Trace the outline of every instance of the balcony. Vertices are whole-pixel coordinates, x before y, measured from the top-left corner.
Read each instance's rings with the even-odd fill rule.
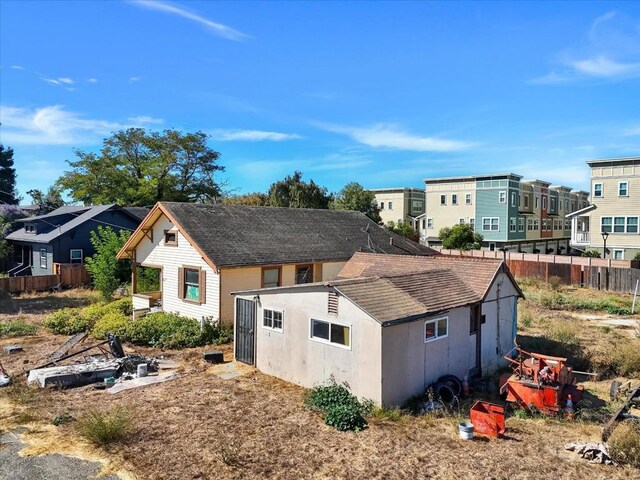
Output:
[[[588,245],[590,242],[590,232],[576,232],[575,241],[576,244],[581,244]]]

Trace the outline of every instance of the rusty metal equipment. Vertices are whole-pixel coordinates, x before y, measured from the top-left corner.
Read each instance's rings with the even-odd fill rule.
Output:
[[[505,410],[503,406],[487,402],[480,401],[476,401],[470,409],[470,419],[475,433],[495,437],[501,437],[505,431]]]
[[[571,367],[566,365],[567,358],[556,357],[524,351],[517,344],[504,358],[508,360],[512,369],[512,373],[503,374],[500,378],[500,392],[508,402],[519,408],[534,408],[546,414],[553,414],[572,407],[567,405],[567,399],[571,398],[573,405],[577,404],[583,397],[583,386],[576,386],[576,380]],[[516,355],[512,358],[514,351]]]
[[[615,428],[618,422],[630,419],[640,419],[640,383],[634,388],[629,388],[629,394],[620,408],[616,411],[605,425],[603,429],[602,439],[605,443]],[[621,385],[620,382],[614,382],[611,389],[612,399],[617,397],[618,390]],[[613,388],[616,383],[617,388]],[[626,382],[630,385],[630,382]]]

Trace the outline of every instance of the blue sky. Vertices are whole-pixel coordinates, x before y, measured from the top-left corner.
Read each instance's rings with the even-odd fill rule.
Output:
[[[211,135],[210,145],[220,153],[229,188],[239,193],[266,189],[273,182],[297,169],[334,192],[351,180],[369,187],[422,186],[423,177],[513,172],[579,188],[588,188],[587,159],[640,155],[640,2],[512,2],[506,3],[418,2],[161,2],[143,1],[73,2],[1,0],[0,5],[0,142],[15,149],[19,192],[50,186],[66,167],[65,160],[74,158],[73,149],[98,150],[102,140],[112,131],[131,126],[201,130]]]

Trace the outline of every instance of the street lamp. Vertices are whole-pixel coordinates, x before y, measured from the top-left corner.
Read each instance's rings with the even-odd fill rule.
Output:
[[[607,254],[606,244],[609,234],[608,232],[604,231],[602,231],[601,236],[602,234],[603,242],[604,242],[603,249],[603,258],[606,259],[606,252]]]

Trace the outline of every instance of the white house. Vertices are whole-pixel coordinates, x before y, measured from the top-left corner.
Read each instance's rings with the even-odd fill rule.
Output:
[[[236,302],[235,326],[236,330],[235,358],[254,365],[263,372],[306,387],[324,383],[332,376],[339,382],[347,382],[355,395],[386,405],[398,405],[412,396],[423,394],[429,385],[447,373],[460,377],[492,373],[503,363],[503,356],[513,347],[516,333],[517,301],[523,294],[505,264],[500,260],[462,257],[440,256],[421,257],[356,253],[333,281],[235,292]]]

